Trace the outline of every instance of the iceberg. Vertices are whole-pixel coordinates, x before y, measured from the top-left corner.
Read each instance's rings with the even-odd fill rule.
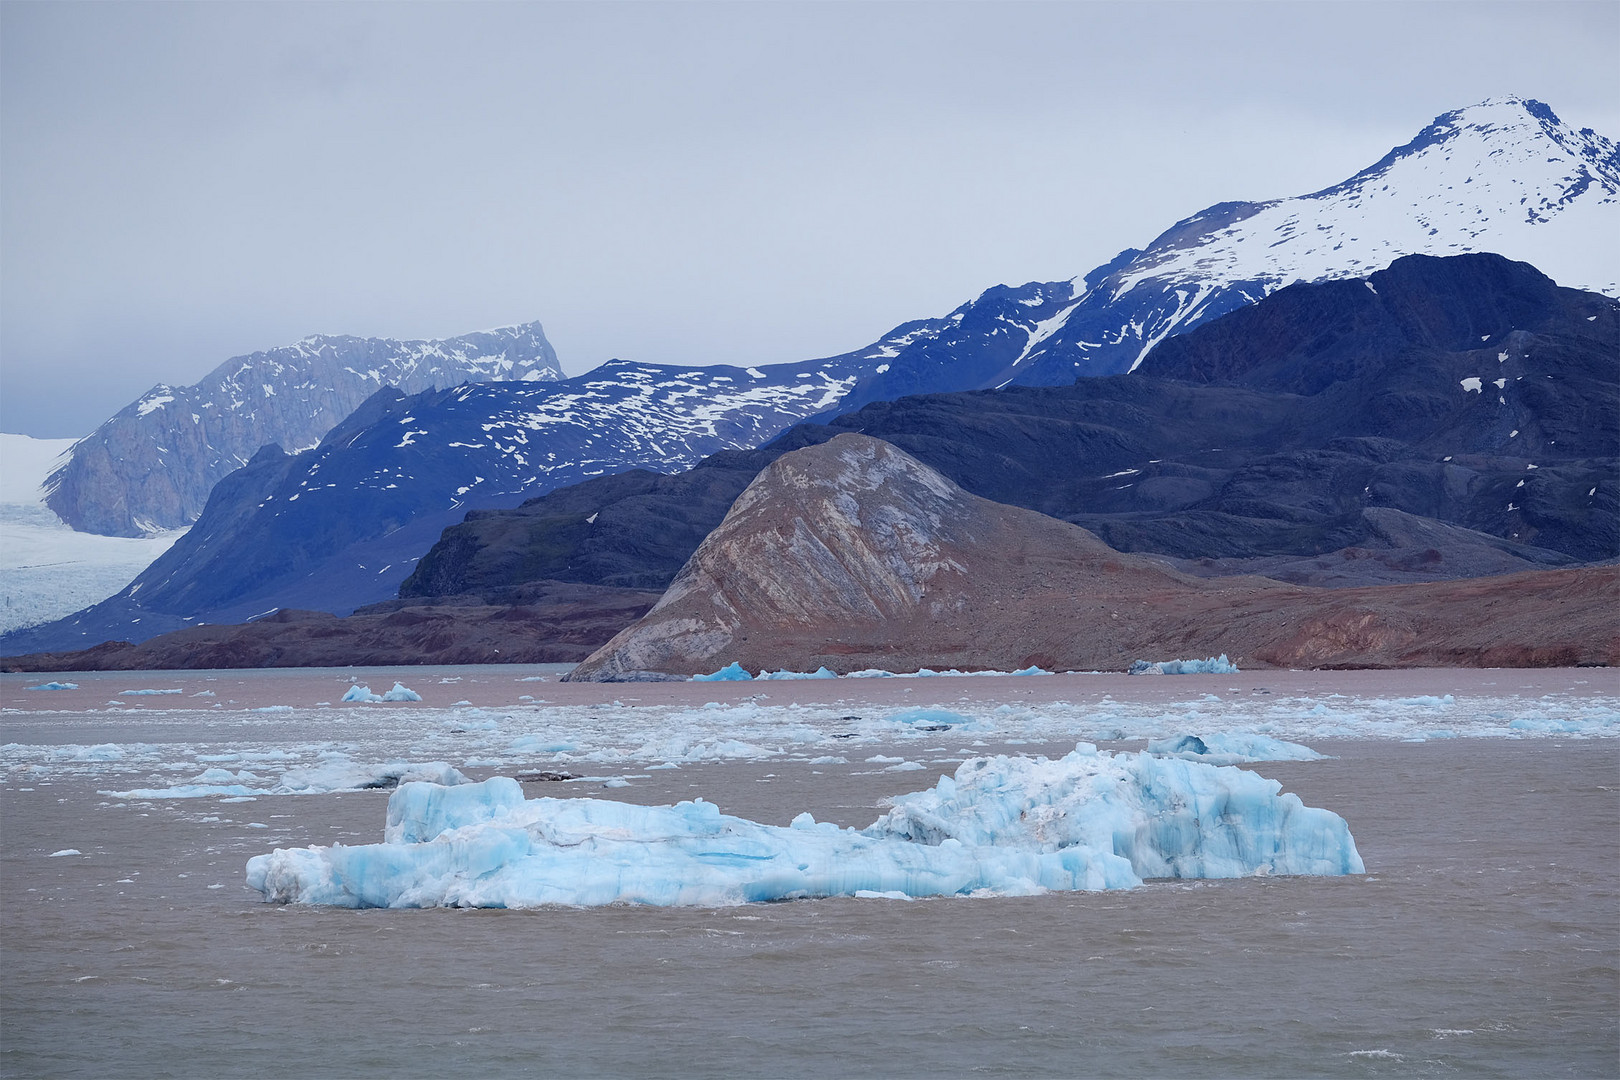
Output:
[[[430,783],[403,783],[391,796],[382,844],[281,849],[248,860],[246,881],[268,901],[352,907],[470,907],[595,906],[618,903],[709,906],[827,896],[1029,895],[1043,892],[1132,888],[1149,878],[1219,878],[1275,874],[1338,875],[1365,872],[1345,820],[1328,810],[1308,807],[1276,782],[1239,769],[1137,753],[1111,754],[1084,743],[1059,760],[1002,756],[971,759],[927,790],[895,798],[890,810],[865,830],[842,828],[801,813],[783,828],[727,815],[700,799],[669,806],[643,806],[598,799],[524,799],[517,781],[503,776],[453,789]]]
[[[58,682],[53,681],[38,685],[26,687],[25,690],[38,691],[74,690],[79,688],[78,684]]]
[[[706,682],[721,681],[750,681],[754,677],[738,663],[734,661],[718,671],[708,674],[693,675],[690,681],[702,681]]]
[[[419,702],[423,700],[419,694],[396,681],[392,689],[381,695],[373,693],[367,685],[355,684],[340,698],[342,702],[362,702],[366,703],[387,702]]]
[[[784,670],[772,672],[761,671],[757,677],[762,680],[798,680],[821,679],[835,679],[839,676],[823,665],[814,672],[809,673]]]
[[[1325,756],[1304,745],[1257,734],[1219,733],[1202,736],[1186,735],[1153,741],[1148,744],[1147,753],[1222,764],[1269,761],[1300,761],[1321,760]]]
[[[1239,674],[1239,668],[1223,653],[1218,658],[1214,657],[1201,660],[1176,660],[1153,662],[1138,660],[1131,665],[1128,673],[1134,675],[1224,674]]]

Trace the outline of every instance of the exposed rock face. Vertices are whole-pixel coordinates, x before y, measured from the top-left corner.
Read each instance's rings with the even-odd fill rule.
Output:
[[[1620,596],[1620,569],[1561,571],[1437,585],[1327,591],[1295,587],[1261,578],[1194,579],[1146,558],[1118,553],[1078,526],[976,497],[896,448],[868,437],[843,433],[829,442],[790,453],[764,469],[689,561],[651,612],[584,661],[570,678],[613,681],[648,672],[690,675],[736,661],[751,669],[914,670],[921,666],[1011,670],[1032,664],[1067,669],[1124,669],[1133,659],[1226,653],[1241,665],[1417,666],[1423,664],[1620,662],[1620,629],[1611,615]]]
[[[70,459],[47,480],[47,505],[76,530],[131,537],[189,525],[201,512],[215,483],[250,460],[261,446],[273,444],[295,451],[315,446],[329,430],[385,385],[410,393],[480,381],[553,381],[564,376],[538,322],[438,341],[409,341],[316,335],[290,346],[230,359],[193,386],[158,385],[75,444]]]
[[[118,640],[75,652],[41,653],[6,659],[0,666],[9,671],[71,671],[373,665],[507,663],[568,663],[580,660],[628,622],[644,614],[658,598],[654,592],[539,581],[526,588],[488,597],[467,596],[450,603],[388,603],[343,619],[325,612],[285,609],[249,624],[199,626],[170,632],[137,644]]]

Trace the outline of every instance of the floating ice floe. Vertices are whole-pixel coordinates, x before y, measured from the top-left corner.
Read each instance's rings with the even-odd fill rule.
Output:
[[[809,673],[783,670],[772,672],[761,671],[757,677],[762,680],[798,680],[821,679],[835,679],[839,676],[823,665],[814,672]]]
[[[252,774],[215,768],[206,770],[189,783],[167,787],[97,792],[107,797],[142,800],[223,797],[252,797],[272,795],[301,795],[351,791],[393,789],[405,783],[428,782],[443,788],[471,784],[470,779],[446,762],[362,764],[340,757],[333,757],[319,764],[287,770],[272,788],[252,788],[240,782],[245,779],[258,779]]]
[[[79,690],[78,684],[53,681],[34,686],[26,687],[25,690],[38,691]]]
[[[708,674],[699,674],[691,677],[691,681],[713,682],[720,681],[749,681],[753,679],[752,675],[737,662],[732,662],[718,671]]]
[[[178,695],[185,693],[181,687],[172,689],[144,689],[124,690],[119,692],[119,696],[155,696]]]
[[[1134,675],[1225,674],[1235,674],[1240,671],[1223,652],[1219,657],[1213,657],[1201,660],[1175,660],[1155,662],[1137,660],[1131,666],[1128,673]]]
[[[419,694],[396,681],[392,689],[381,695],[373,693],[367,685],[355,684],[342,696],[341,701],[346,703],[359,702],[369,703],[382,702],[419,702],[423,700]]]
[[[1257,734],[1217,733],[1203,736],[1186,735],[1149,742],[1147,748],[1148,753],[1222,765],[1248,762],[1321,760],[1325,756],[1304,745]]]
[[[247,862],[247,882],[268,900],[352,907],[514,907],[626,903],[705,906],[824,896],[1027,895],[1046,891],[1130,888],[1149,878],[1217,878],[1277,874],[1338,875],[1365,871],[1344,819],[1281,792],[1279,783],[1242,770],[1145,754],[1111,754],[1085,744],[1058,760],[998,756],[969,760],[930,789],[899,797],[890,810],[865,830],[842,828],[801,813],[785,828],[724,815],[702,800],[655,808],[594,799],[524,799],[518,781],[503,777],[457,788],[409,782],[391,795],[383,844],[280,849]]]

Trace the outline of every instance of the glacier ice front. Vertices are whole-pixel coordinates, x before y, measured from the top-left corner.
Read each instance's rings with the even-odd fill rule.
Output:
[[[899,797],[888,812],[864,830],[842,828],[801,814],[784,828],[725,815],[701,799],[653,808],[597,799],[525,799],[516,780],[503,777],[453,788],[422,782],[403,784],[390,798],[383,844],[280,849],[247,862],[247,883],[270,901],[357,907],[525,907],[549,904],[591,906],[621,903],[715,906],[754,901],[864,894],[920,896],[1130,888],[1149,878],[1221,878],[1263,874],[1342,875],[1365,869],[1344,819],[1328,810],[1308,807],[1274,781],[1240,769],[1145,754],[1110,754],[1085,744],[1058,760],[1001,756],[971,759],[930,789]]]

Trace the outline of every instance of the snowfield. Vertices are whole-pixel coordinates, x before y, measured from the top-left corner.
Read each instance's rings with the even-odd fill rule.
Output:
[[[159,532],[144,538],[109,537],[74,531],[44,505],[41,486],[46,476],[76,439],[40,439],[10,433],[0,434],[0,599],[0,634],[58,619],[116,594],[182,536],[186,530]]]

